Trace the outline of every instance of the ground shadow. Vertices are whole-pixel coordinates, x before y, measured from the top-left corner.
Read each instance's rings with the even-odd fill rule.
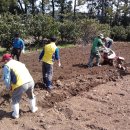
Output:
[[[44,89],[42,90],[47,90],[47,88],[43,83],[39,82],[38,82],[36,83],[35,84],[35,88]]]
[[[11,118],[11,112],[7,112],[3,110],[0,110],[0,120],[1,120],[6,117],[7,118]]]
[[[71,66],[74,67],[78,67],[83,68],[87,68],[87,64],[75,64]]]
[[[71,66],[73,67],[86,68],[90,68],[98,66],[95,64],[97,63],[93,63],[93,66],[92,67],[88,67],[87,64],[75,64]],[[101,62],[101,66],[104,66],[109,64],[103,64],[105,63],[102,64]]]

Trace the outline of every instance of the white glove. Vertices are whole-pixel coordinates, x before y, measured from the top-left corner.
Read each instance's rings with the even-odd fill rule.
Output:
[[[59,61],[58,66],[61,67],[61,63]]]
[[[25,52],[24,48],[22,51],[23,55]]]

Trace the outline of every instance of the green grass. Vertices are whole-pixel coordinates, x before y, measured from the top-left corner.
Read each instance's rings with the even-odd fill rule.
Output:
[[[70,44],[66,43],[67,44],[57,45],[59,49],[60,48],[68,48],[76,46],[74,44]],[[35,51],[36,50],[35,46],[34,48],[31,49],[31,51]],[[43,47],[37,49],[39,52],[40,51],[44,48],[41,48]],[[28,52],[30,51],[25,49],[27,53]]]
[[[59,45],[58,44],[58,48],[68,48],[76,46],[74,44],[66,43],[65,44]],[[0,55],[1,57],[4,53],[8,52],[6,50],[6,48],[1,48],[0,46]],[[35,48],[35,47],[31,49],[31,52],[36,50],[37,49],[39,51],[40,51],[44,48],[37,48],[39,49]],[[25,47],[25,52],[28,53],[29,52],[28,48],[27,51]]]
[[[1,56],[6,52],[6,48],[1,48],[0,46],[0,56]]]
[[[75,45],[74,44],[70,44],[66,43],[67,44],[58,45],[59,48],[65,48],[74,47]]]

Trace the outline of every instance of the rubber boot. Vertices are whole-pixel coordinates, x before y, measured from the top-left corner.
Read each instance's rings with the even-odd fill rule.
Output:
[[[19,103],[12,105],[13,112],[12,115],[13,118],[19,118]]]
[[[32,98],[34,99],[30,99],[30,108],[33,113],[35,113],[38,109],[36,106],[36,98]]]

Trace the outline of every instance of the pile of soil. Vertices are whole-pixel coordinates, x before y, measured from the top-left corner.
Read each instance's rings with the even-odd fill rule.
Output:
[[[62,65],[63,66],[59,67],[56,61],[54,65],[53,90],[49,92],[43,89],[42,80],[41,62],[38,61],[39,53],[41,52],[35,51],[30,53],[26,53],[20,57],[21,62],[25,63],[27,67],[32,75],[35,81],[35,94],[37,99],[37,103],[39,110],[35,113],[31,113],[29,109],[29,104],[26,95],[23,95],[22,99],[20,103],[20,119],[11,119],[11,101],[9,95],[1,96],[0,101],[0,129],[3,130],[60,130],[117,130],[130,130],[130,90],[129,86],[130,80],[129,73],[128,73],[124,75],[117,69],[112,66],[107,65],[103,65],[100,67],[95,66],[91,68],[87,68],[87,63],[89,58],[91,45],[86,46],[77,46],[70,48],[60,49],[60,57]],[[130,43],[115,43],[112,47],[116,54],[124,57],[127,63],[128,68],[128,72],[129,72],[130,50]],[[2,91],[5,86],[4,86],[2,82],[0,84],[0,92]]]

